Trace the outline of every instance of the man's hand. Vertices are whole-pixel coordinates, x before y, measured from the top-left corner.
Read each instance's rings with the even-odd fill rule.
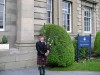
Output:
[[[49,54],[49,50],[47,50],[47,53],[46,51],[45,56],[48,56]]]
[[[48,53],[45,53],[45,56],[48,56]]]
[[[49,54],[49,50],[47,50],[48,55]]]

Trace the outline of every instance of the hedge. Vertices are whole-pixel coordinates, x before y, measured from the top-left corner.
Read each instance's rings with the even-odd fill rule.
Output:
[[[46,34],[46,40],[50,45],[51,43],[51,49],[50,53],[48,57],[48,65],[58,67],[64,67],[72,65],[74,61],[74,49],[71,39],[69,35],[64,28],[61,27],[57,25],[51,24],[47,24],[46,26],[45,24],[46,33],[44,33],[44,28],[43,26],[40,32],[42,34]]]
[[[94,53],[97,55],[95,56],[100,56],[100,32],[99,30],[96,34],[96,36],[94,44]]]

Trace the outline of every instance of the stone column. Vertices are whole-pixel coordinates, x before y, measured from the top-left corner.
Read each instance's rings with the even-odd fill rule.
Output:
[[[62,1],[64,0],[58,0],[59,2],[58,1],[59,5],[58,3],[59,7],[58,5],[59,9],[58,8],[59,12],[58,14],[59,16],[59,23],[58,24],[62,26],[63,26],[62,21],[63,18],[62,13]]]
[[[57,4],[58,0],[53,0],[53,22],[54,24],[58,24],[57,21],[57,12],[58,10],[57,9],[58,5]]]
[[[17,0],[17,36],[16,41],[17,45],[20,44],[32,44],[34,41],[34,0]]]
[[[96,18],[97,20],[96,16],[96,12],[94,8],[93,13],[92,22],[93,20],[92,24],[92,28],[93,32],[92,30],[93,35],[96,35],[96,26],[97,28],[96,23]]]

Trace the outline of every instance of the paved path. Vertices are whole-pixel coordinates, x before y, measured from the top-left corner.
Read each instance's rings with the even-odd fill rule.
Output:
[[[0,70],[0,75],[39,75],[38,70],[37,68],[29,68],[27,69],[23,69],[15,70],[1,71]],[[46,75],[100,75],[100,72],[95,72],[81,71],[46,71]]]

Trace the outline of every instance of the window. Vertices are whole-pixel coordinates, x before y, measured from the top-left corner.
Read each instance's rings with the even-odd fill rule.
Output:
[[[47,23],[52,23],[52,0],[47,0]]]
[[[90,7],[84,7],[84,32],[89,33],[91,33],[92,27],[92,8]]]
[[[4,29],[5,17],[5,0],[0,0],[0,31],[3,31]]]
[[[63,1],[62,11],[63,13],[63,24],[65,29],[69,32],[71,32],[71,2]]]

